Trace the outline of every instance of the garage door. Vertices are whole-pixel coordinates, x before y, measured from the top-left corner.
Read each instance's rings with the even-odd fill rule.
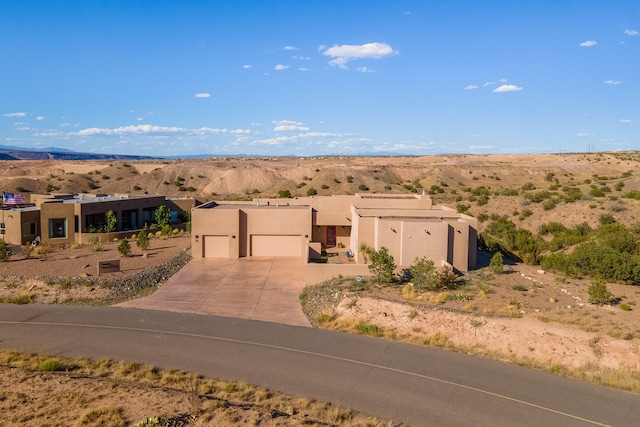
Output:
[[[204,257],[210,257],[225,258],[229,256],[229,236],[222,236],[206,235],[203,237],[204,241]]]
[[[282,257],[301,257],[301,236],[277,235],[251,235],[251,256],[267,256],[271,257],[275,256]]]

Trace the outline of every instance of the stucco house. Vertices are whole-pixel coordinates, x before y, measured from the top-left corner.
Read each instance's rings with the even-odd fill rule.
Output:
[[[258,256],[299,257],[304,264],[318,257],[322,250],[338,246],[348,250],[354,265],[363,264],[364,260],[359,248],[362,242],[375,250],[386,246],[398,266],[410,266],[415,258],[424,256],[433,260],[438,266],[447,263],[464,273],[476,265],[477,219],[443,206],[434,206],[428,195],[417,195],[355,194],[357,195],[303,197],[284,199],[256,199],[252,202],[211,202],[192,208],[192,253],[194,257],[214,257],[232,258]]]
[[[7,243],[18,245],[28,244],[40,235],[41,242],[56,245],[64,245],[74,243],[88,243],[89,237],[106,224],[106,212],[113,211],[117,218],[116,233],[100,233],[102,240],[117,237],[117,233],[124,233],[150,226],[154,220],[154,211],[161,205],[167,206],[171,212],[173,222],[178,222],[178,216],[196,205],[195,199],[188,197],[151,196],[146,194],[87,194],[31,194],[29,205],[18,207],[3,207],[1,213],[5,229],[4,239]]]

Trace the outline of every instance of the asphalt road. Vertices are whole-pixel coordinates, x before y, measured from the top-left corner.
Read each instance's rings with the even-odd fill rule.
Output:
[[[208,376],[251,383],[352,408],[367,413],[417,426],[640,426],[640,396],[593,385],[511,365],[463,355],[447,351],[322,330],[255,321],[211,316],[109,307],[26,305],[0,305],[0,348],[39,352],[47,355],[101,357],[152,364],[159,367],[180,369]]]

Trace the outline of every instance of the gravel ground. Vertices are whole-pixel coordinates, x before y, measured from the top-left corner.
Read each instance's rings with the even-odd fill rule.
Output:
[[[92,246],[81,246],[75,249],[65,248],[52,248],[48,254],[33,255],[17,254],[11,257],[9,261],[0,263],[0,300],[27,296],[30,302],[38,303],[92,304],[97,305],[112,304],[151,293],[190,260],[190,236],[180,236],[178,237],[152,239],[150,247],[144,252],[133,243],[130,257],[122,257],[117,250],[117,242],[104,244],[101,251],[95,251]],[[120,272],[97,275],[98,261],[120,259]]]

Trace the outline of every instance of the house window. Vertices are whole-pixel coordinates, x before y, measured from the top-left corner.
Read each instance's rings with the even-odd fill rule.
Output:
[[[49,218],[49,238],[67,238],[67,218]]]

